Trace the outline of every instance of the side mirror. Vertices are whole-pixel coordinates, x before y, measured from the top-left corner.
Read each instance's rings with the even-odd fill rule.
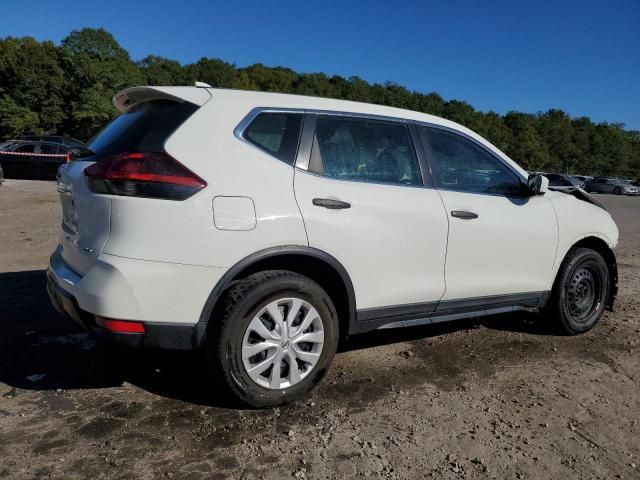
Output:
[[[544,195],[548,190],[549,184],[549,180],[545,176],[537,174],[533,174],[528,177],[528,188],[532,196],[533,195]]]

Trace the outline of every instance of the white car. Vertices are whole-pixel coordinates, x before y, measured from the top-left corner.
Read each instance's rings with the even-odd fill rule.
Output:
[[[540,175],[531,176],[490,143],[459,124],[425,114],[377,105],[301,96],[195,87],[135,87],[119,92],[113,102],[122,113],[90,143],[91,153],[61,167],[58,186],[63,207],[61,243],[50,259],[48,288],[54,305],[90,330],[129,345],[174,349],[205,349],[218,379],[241,400],[253,406],[274,406],[302,397],[326,374],[341,338],[374,330],[415,326],[529,308],[543,309],[567,335],[588,331],[613,304],[618,285],[614,248],[619,232],[609,213],[578,188],[573,194],[547,191],[548,181]]]

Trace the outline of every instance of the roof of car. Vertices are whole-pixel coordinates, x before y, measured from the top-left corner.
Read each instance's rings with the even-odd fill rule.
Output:
[[[450,128],[463,133],[482,144],[501,153],[504,157],[510,158],[494,145],[468,128],[447,119],[420,112],[381,105],[345,100],[292,94],[189,86],[168,87],[160,86],[142,86],[127,88],[117,93],[113,98],[113,102],[119,110],[124,111],[136,102],[157,98],[178,98],[202,106],[210,100],[218,98],[231,100],[242,108],[280,108],[339,112],[395,118],[427,123]],[[511,164],[526,178],[527,172],[511,160]]]
[[[42,144],[53,145],[61,147],[68,148],[75,146],[76,145],[66,144],[58,141],[46,140],[36,140],[19,138],[17,139],[10,139],[0,142],[0,145],[18,146],[30,144]]]
[[[22,141],[43,142],[54,143],[63,145],[68,146],[81,146],[86,145],[82,142],[74,138],[57,135],[27,135],[15,137],[15,140]]]

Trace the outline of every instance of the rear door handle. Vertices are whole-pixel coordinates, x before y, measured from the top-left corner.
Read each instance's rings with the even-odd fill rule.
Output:
[[[312,201],[315,206],[323,207],[329,209],[346,209],[351,207],[350,203],[338,200],[326,198],[314,198]]]
[[[451,211],[451,216],[457,218],[468,220],[475,219],[479,217],[479,215],[473,212],[462,210],[455,210]]]

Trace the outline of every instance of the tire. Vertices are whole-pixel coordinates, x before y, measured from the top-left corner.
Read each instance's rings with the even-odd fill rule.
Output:
[[[606,263],[602,256],[594,250],[587,248],[578,248],[569,252],[560,268],[548,303],[544,313],[551,317],[560,332],[569,335],[573,335],[589,331],[603,316],[610,283],[610,274]]]
[[[207,351],[210,364],[222,382],[235,397],[245,404],[255,407],[273,407],[294,401],[303,397],[325,376],[334,358],[338,343],[339,333],[338,317],[333,302],[325,291],[316,283],[307,277],[288,271],[271,270],[254,274],[230,287],[223,300],[223,307],[218,332],[207,339]],[[255,373],[270,362],[271,367],[262,372]],[[247,357],[257,349],[262,349],[253,356]],[[293,318],[297,306],[300,313]],[[306,321],[313,319],[303,331]],[[313,342],[303,342],[304,338],[310,338]],[[291,313],[293,321],[287,322]],[[279,365],[278,374],[274,365]]]
[[[616,195],[621,195],[622,192],[620,188],[619,187],[615,187],[617,188],[614,188],[613,193]]]

